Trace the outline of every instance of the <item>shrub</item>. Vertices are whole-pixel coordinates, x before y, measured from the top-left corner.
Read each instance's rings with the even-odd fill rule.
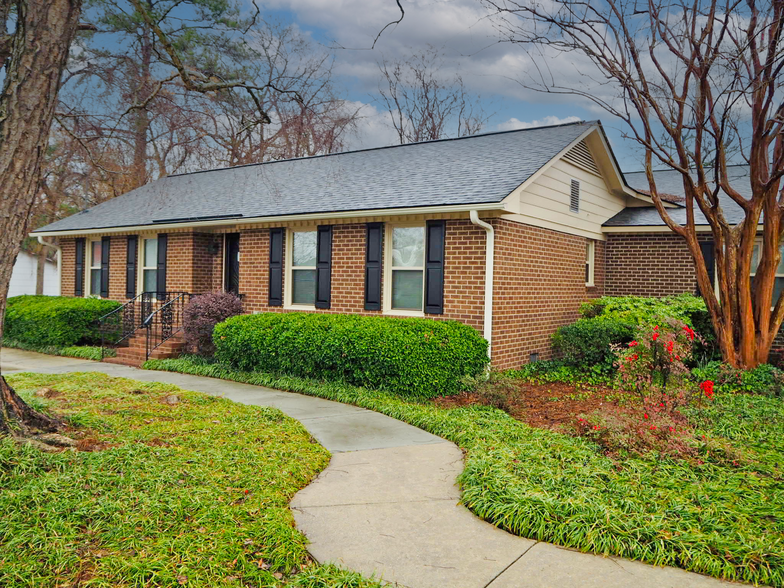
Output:
[[[563,326],[554,334],[552,342],[554,351],[561,359],[565,365],[585,369],[596,369],[603,373],[612,373],[614,369],[614,356],[610,346],[627,343],[632,340],[634,332],[634,324],[617,318],[609,317],[607,318],[583,318],[570,325]]]
[[[718,361],[713,361],[704,366],[695,368],[692,372],[698,380],[714,380],[716,392],[744,392],[775,397],[784,396],[784,371],[768,364],[761,365],[751,370],[740,370]]]
[[[686,293],[678,295],[660,298],[652,297],[630,296],[617,297],[607,296],[592,300],[581,305],[580,312],[583,318],[616,319],[630,324],[652,326],[671,320],[681,321],[690,326],[702,336],[694,351],[695,361],[710,361],[718,356],[715,336],[710,315],[702,298]]]
[[[211,356],[215,350],[212,338],[214,327],[229,318],[242,313],[242,304],[240,299],[233,294],[224,292],[213,292],[194,297],[184,310],[183,315],[183,324],[185,343],[198,354],[204,356]]]
[[[242,370],[268,372],[344,382],[366,387],[393,391],[409,397],[428,398],[460,391],[462,378],[481,374],[488,362],[486,341],[471,327],[455,321],[437,321],[419,318],[364,317],[357,315],[337,315],[306,313],[265,313],[233,317],[215,327],[214,338],[216,360]]]
[[[4,335],[20,342],[32,345],[65,347],[80,344],[100,343],[101,337],[97,321],[101,316],[121,306],[118,302],[93,298],[80,298],[37,296],[20,296],[9,299],[5,316]]]

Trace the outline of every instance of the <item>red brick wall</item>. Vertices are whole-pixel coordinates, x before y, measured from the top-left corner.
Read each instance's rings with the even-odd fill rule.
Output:
[[[449,220],[447,224],[444,293],[444,315],[426,315],[438,319],[450,318],[460,320],[481,330],[483,322],[484,270],[484,230],[474,226],[467,220]],[[315,312],[346,313],[379,315],[382,311],[365,311],[364,306],[364,274],[366,235],[366,225],[362,224],[333,225],[332,277],[331,308]],[[244,307],[248,312],[267,311],[283,311],[282,307],[268,307],[269,229],[241,231],[240,244],[240,292],[244,294]]]
[[[605,245],[596,241],[595,287],[587,288],[584,282],[585,238],[529,226],[495,218],[492,223],[496,229],[495,289],[493,346],[494,364],[503,369],[517,367],[528,361],[530,353],[538,353],[541,359],[550,356],[550,337],[557,327],[575,320],[580,302],[603,293],[605,280]],[[456,319],[483,331],[485,231],[466,220],[447,220],[444,290],[444,315],[426,315],[436,319]],[[167,261],[167,290],[199,293],[222,289],[223,239],[219,234],[189,233],[169,233]],[[382,311],[364,311],[365,224],[346,224],[333,226],[332,291],[331,309],[317,312],[377,314]],[[280,307],[268,307],[269,229],[253,229],[240,232],[240,291],[243,295],[246,312],[283,311]],[[110,297],[125,301],[125,259],[126,241],[124,236],[112,236],[110,264]],[[73,295],[74,263],[73,239],[63,239],[63,295]]]
[[[608,235],[606,243],[607,254],[607,269],[606,294],[614,296],[633,295],[658,297],[696,291],[696,278],[692,259],[686,245],[679,236],[668,233],[644,233],[622,234],[613,233]]]
[[[595,253],[594,288],[585,286],[585,255],[587,242],[585,238],[504,220],[493,222],[496,229],[493,329],[493,365],[500,369],[516,368],[529,361],[530,354],[536,353],[541,360],[551,357],[551,337],[557,328],[577,320],[579,305],[587,299],[601,296],[604,290],[605,274],[605,248],[603,242],[596,242]]]

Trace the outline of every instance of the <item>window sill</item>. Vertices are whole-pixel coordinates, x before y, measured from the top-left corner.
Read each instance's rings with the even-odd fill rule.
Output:
[[[317,309],[315,305],[295,304],[290,304],[288,305],[284,305],[283,308],[284,310],[301,311],[316,311]]]
[[[415,317],[424,317],[425,315],[424,311],[404,310],[399,310],[387,309],[383,311],[384,315],[394,316]]]

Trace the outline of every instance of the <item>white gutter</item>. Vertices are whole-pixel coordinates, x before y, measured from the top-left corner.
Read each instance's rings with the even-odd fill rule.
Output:
[[[162,232],[169,230],[196,228],[218,228],[227,226],[240,227],[244,225],[267,224],[277,225],[281,223],[299,221],[303,222],[336,219],[347,219],[371,217],[383,217],[407,215],[431,215],[468,212],[472,210],[505,211],[507,207],[501,202],[484,204],[429,206],[391,209],[376,209],[362,210],[260,217],[243,217],[227,219],[169,223],[164,222],[130,226],[90,229],[83,229],[56,231],[34,231],[29,234],[34,237],[65,236],[79,236],[99,234],[125,234],[149,231]]]
[[[483,323],[484,337],[488,343],[488,356],[492,358],[491,350],[492,344],[493,293],[494,271],[494,228],[488,223],[480,219],[476,208],[469,211],[469,217],[472,224],[484,228],[486,233],[485,285],[484,308],[484,318]]]
[[[62,249],[58,246],[53,243],[49,243],[45,241],[43,236],[38,236],[37,239],[39,243],[45,246],[53,248],[56,250],[57,268],[57,296],[61,295],[62,277]]]

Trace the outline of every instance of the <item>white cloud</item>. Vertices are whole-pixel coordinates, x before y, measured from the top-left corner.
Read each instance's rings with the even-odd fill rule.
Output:
[[[360,102],[350,102],[346,104],[351,111],[358,110],[359,114],[355,132],[348,138],[346,148],[350,150],[372,148],[392,145],[398,143],[398,137],[392,126],[391,116],[388,112],[380,111],[373,105]]]
[[[569,116],[561,118],[554,116],[546,116],[538,120],[526,122],[513,117],[497,125],[497,130],[501,131],[525,129],[544,126],[549,126],[563,124],[580,121],[581,119],[575,116]]]

